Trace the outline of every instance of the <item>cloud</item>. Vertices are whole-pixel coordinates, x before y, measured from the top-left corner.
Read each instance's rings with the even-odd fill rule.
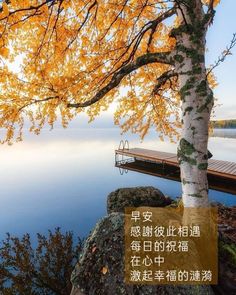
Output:
[[[223,105],[217,106],[215,110],[215,114],[214,119],[220,120],[221,119],[236,119],[236,104],[232,105]]]

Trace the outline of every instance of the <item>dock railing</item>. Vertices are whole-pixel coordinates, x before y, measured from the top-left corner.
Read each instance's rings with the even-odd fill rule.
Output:
[[[124,154],[120,154],[119,151],[128,151],[129,149],[129,144],[128,140],[121,140],[119,144],[118,150],[116,150],[115,155],[115,166],[119,168],[119,171],[122,176],[124,173],[128,173],[128,169],[121,168],[120,165],[121,165],[134,162],[135,159],[133,157],[125,156]]]

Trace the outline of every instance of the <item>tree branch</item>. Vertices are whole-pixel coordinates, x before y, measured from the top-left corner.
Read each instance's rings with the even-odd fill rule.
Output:
[[[29,106],[40,103],[49,101],[55,99],[59,99],[59,96],[57,95],[55,96],[53,96],[47,97],[43,99],[39,100],[35,100],[31,101],[24,105],[19,108],[17,114]]]
[[[220,65],[220,63],[224,62],[224,60],[225,60],[227,56],[232,54],[231,52],[232,48],[236,45],[236,33],[234,33],[231,41],[229,46],[226,47],[226,48],[218,58],[216,62],[215,60],[214,66],[213,64],[212,67],[208,70],[207,75],[208,76],[216,67]]]
[[[161,90],[161,86],[166,85],[164,84],[168,81],[169,81],[171,86],[172,84],[171,78],[174,77],[178,76],[179,75],[175,72],[171,70],[166,72],[164,72],[159,78],[158,76],[157,82],[158,82],[155,86],[152,93],[155,95],[157,95],[159,90]]]
[[[152,30],[151,31],[150,35],[154,34],[155,31],[157,27],[161,22],[170,17],[176,13],[176,8],[175,6],[170,9],[166,11],[155,19],[150,21],[143,25],[143,26],[126,47],[124,51],[119,57],[114,64],[113,69],[120,61],[129,51],[132,47],[132,49],[127,59],[123,61],[123,62],[119,68],[109,73],[105,76],[105,79],[119,70],[128,64],[134,57],[136,52],[140,45],[141,41],[142,41],[145,34],[150,30]],[[147,54],[149,51],[149,47],[152,41],[152,35],[149,39],[147,46]]]
[[[172,8],[168,10],[157,18],[157,19],[153,21],[150,27],[151,31],[148,42],[147,48],[147,52],[149,52],[149,46],[150,46],[152,42],[153,36],[156,30],[158,25],[164,20],[172,16],[176,13],[176,6],[172,7]]]
[[[213,20],[215,15],[214,4],[214,0],[210,0],[209,4],[208,5],[208,9],[206,13],[204,19],[205,17],[205,28],[206,28],[213,23]]]
[[[170,52],[164,52],[162,53],[148,53],[137,58],[136,61],[132,62],[127,65],[122,67],[118,72],[114,73],[109,83],[98,91],[93,98],[84,102],[78,103],[71,103],[67,104],[68,107],[81,108],[87,107],[97,102],[103,98],[107,93],[119,85],[123,78],[132,72],[145,65],[152,63],[158,63],[171,64],[173,63]]]
[[[53,4],[57,2],[54,0],[47,0],[38,5],[34,6],[32,5],[28,7],[24,8],[17,9],[13,11],[10,11],[8,16],[6,16],[0,19],[0,21],[1,21],[8,18],[10,16],[15,14],[19,12],[28,11],[36,10],[37,11],[42,7],[45,5],[47,5],[51,3]],[[8,4],[11,2],[9,1],[5,2]],[[0,9],[0,12],[2,12],[2,6]]]
[[[76,39],[79,33],[87,21],[89,17],[91,11],[97,4],[98,6],[97,0],[95,0],[89,7],[86,15],[83,21],[77,30],[76,36],[71,40],[67,46],[64,51],[66,51],[73,43]]]
[[[206,13],[212,13],[214,10],[214,0],[210,0],[210,2],[208,8],[208,12]]]

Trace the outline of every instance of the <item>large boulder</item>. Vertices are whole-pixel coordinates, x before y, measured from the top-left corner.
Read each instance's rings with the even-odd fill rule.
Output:
[[[98,222],[86,241],[78,263],[72,274],[72,279],[73,289],[70,295],[156,295],[194,294],[203,295],[214,294],[210,286],[176,286],[172,285],[168,286],[154,285],[129,285],[124,283],[124,215],[123,211],[125,206],[154,206],[154,204],[164,206],[165,202],[169,204],[171,200],[167,201],[163,194],[154,188],[146,187],[148,188],[126,189],[121,189],[111,193],[108,197],[108,209],[109,215]],[[160,199],[155,201],[155,197]],[[137,198],[142,203],[137,202]],[[147,200],[143,199],[147,196]],[[131,201],[133,197],[135,201]]]
[[[124,213],[124,207],[139,207],[143,206],[156,207],[164,207],[172,203],[172,200],[164,195],[161,191],[156,188],[152,187],[137,187],[133,188],[124,188],[118,189],[108,195],[107,202],[107,210],[108,214],[115,212],[119,212]]]

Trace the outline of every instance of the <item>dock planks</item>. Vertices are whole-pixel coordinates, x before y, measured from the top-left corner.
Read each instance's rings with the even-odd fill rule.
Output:
[[[123,160],[119,161],[116,161],[116,166],[121,168],[158,176],[162,176],[166,178],[174,177],[173,181],[174,180],[180,180],[179,171],[179,166],[176,154],[165,152],[145,149],[139,148],[132,148],[130,149],[119,149],[115,151],[116,157],[121,156]],[[214,189],[231,193],[236,194],[236,163],[222,160],[209,159],[208,162],[208,170],[207,170],[210,187]],[[155,166],[163,167],[167,166],[169,170],[175,168],[175,171],[178,171],[176,175],[172,174],[163,176],[160,171],[156,171]],[[132,158],[134,161],[126,161],[125,158]]]

